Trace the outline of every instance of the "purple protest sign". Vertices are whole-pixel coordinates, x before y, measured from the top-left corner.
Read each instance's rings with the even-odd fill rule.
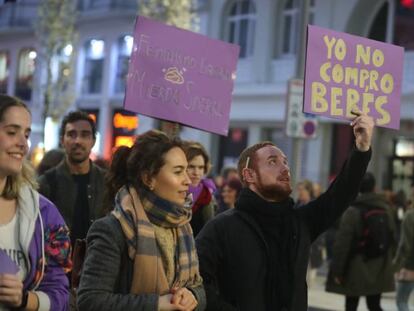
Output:
[[[309,25],[308,33],[305,78],[304,101],[304,112],[340,119],[348,120],[354,117],[350,112],[355,109],[364,112],[373,117],[377,126],[399,129],[400,123],[400,104],[404,51],[402,47],[389,44]]]
[[[223,135],[228,135],[229,116],[236,69],[239,51],[239,46],[212,39],[205,36],[157,22],[138,15],[135,29],[133,49],[130,60],[127,81],[126,93],[124,101],[124,108],[131,111],[153,117],[181,123],[193,127]]]
[[[19,270],[19,268],[6,253],[6,252],[0,249],[0,274],[16,274]]]

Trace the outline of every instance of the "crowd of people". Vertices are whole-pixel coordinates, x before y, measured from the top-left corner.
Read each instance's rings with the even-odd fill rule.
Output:
[[[83,111],[72,111],[63,118],[59,134],[61,149],[48,152],[35,172],[25,158],[29,151],[28,142],[31,130],[31,114],[29,108],[18,98],[0,94],[0,255],[6,254],[17,270],[0,271],[0,310],[214,310],[307,310],[307,285],[327,254],[330,265],[326,290],[345,295],[345,310],[357,310],[359,297],[366,296],[368,310],[380,310],[381,293],[397,290],[397,310],[408,311],[408,299],[414,288],[414,210],[409,210],[410,203],[395,194],[382,195],[376,189],[374,176],[366,171],[372,153],[371,144],[374,126],[372,118],[358,111],[351,124],[355,142],[341,170],[324,193],[319,185],[306,180],[297,182],[294,201],[288,161],[284,153],[271,141],[260,142],[246,148],[240,155],[237,167],[223,169],[219,176],[209,176],[212,164],[205,148],[198,142],[181,140],[154,129],[138,136],[133,146],[117,148],[109,164],[91,161],[91,151],[96,139],[96,123]],[[71,284],[72,257],[71,251],[80,239],[86,241],[87,248],[78,285]],[[379,230],[377,236],[384,236],[380,242],[370,240],[369,230]]]

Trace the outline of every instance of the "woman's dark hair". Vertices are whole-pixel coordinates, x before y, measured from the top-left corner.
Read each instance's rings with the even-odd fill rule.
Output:
[[[362,193],[367,193],[374,192],[375,187],[376,183],[375,178],[373,174],[369,172],[366,172],[361,182],[359,191]]]
[[[220,173],[224,179],[225,180],[227,180],[229,175],[231,174],[229,173],[234,173],[238,175],[238,171],[236,167],[230,166],[225,166],[227,167],[223,167]]]
[[[204,174],[206,175],[210,172],[211,166],[210,159],[208,154],[203,145],[198,142],[190,141],[186,141],[184,144],[184,151],[186,155],[187,161],[189,162],[194,158],[197,156],[202,156],[204,160],[205,165],[204,170]]]
[[[43,175],[46,171],[54,167],[60,163],[66,155],[62,149],[51,149],[45,153],[36,170],[37,171],[37,175],[39,176]]]
[[[242,189],[242,184],[238,178],[231,178],[231,179],[227,181],[223,184],[223,189],[226,185],[230,188],[234,190],[236,190],[236,198],[238,197]]]
[[[111,206],[114,198],[118,190],[124,185],[131,185],[138,189],[142,187],[148,189],[143,177],[148,178],[155,177],[165,163],[165,154],[173,148],[176,147],[183,149],[182,141],[176,137],[171,138],[161,131],[156,130],[152,130],[139,135],[136,139],[133,147],[121,147],[117,149],[113,156],[111,164],[106,176],[107,190],[109,206]]]
[[[7,176],[6,184],[3,191],[0,195],[7,199],[15,199],[18,197],[18,193],[20,186],[26,183],[35,188],[38,186],[34,178],[34,170],[30,163],[26,160],[24,160],[22,170],[19,174],[11,176]],[[21,100],[19,98],[3,94],[0,94],[0,122],[2,122],[6,113],[10,108],[15,107],[20,107],[25,109],[31,115],[30,111],[26,104]]]
[[[126,176],[126,160],[130,153],[130,147],[124,146],[119,146],[113,154],[111,162],[108,170],[105,176],[106,190],[104,194],[104,199],[105,211],[107,212],[111,210],[113,205],[115,196],[118,190],[125,184]]]

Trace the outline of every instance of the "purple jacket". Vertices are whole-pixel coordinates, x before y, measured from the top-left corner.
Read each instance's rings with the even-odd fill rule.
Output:
[[[68,277],[64,274],[71,270],[69,231],[62,217],[54,205],[47,199],[34,190],[28,187],[23,187],[19,194],[18,205],[21,210],[20,215],[20,219],[22,231],[20,233],[20,241],[27,258],[29,258],[29,270],[24,283],[24,288],[36,292],[39,298],[39,310],[68,310],[69,288]]]

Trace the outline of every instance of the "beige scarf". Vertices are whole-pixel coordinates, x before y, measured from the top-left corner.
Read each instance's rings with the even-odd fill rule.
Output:
[[[129,257],[134,261],[133,278],[130,292],[134,294],[149,293],[157,293],[161,295],[168,293],[172,290],[169,286],[159,248],[163,243],[158,243],[153,224],[173,230],[174,238],[176,242],[175,258],[177,258],[174,281],[172,287],[196,287],[202,284],[202,279],[199,273],[198,260],[192,230],[189,222],[191,218],[191,208],[176,205],[168,201],[164,200],[145,190],[140,191],[140,197],[133,187],[124,187],[119,190],[115,200],[115,208],[112,213],[119,221],[127,241]]]

